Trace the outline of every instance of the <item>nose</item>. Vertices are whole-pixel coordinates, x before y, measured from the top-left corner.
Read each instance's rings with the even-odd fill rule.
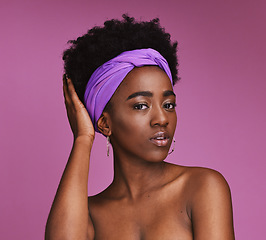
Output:
[[[160,126],[165,127],[167,126],[169,122],[166,111],[160,106],[153,106],[151,117],[151,123],[150,121],[151,126]]]

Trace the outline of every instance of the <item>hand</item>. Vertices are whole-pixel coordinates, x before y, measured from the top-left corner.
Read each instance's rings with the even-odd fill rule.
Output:
[[[81,101],[80,100],[76,92],[73,84],[71,80],[64,75],[63,78],[63,90],[68,119],[74,136],[74,141],[79,137],[84,137],[92,142],[93,142],[95,135],[95,133],[93,125],[89,115],[85,107]]]

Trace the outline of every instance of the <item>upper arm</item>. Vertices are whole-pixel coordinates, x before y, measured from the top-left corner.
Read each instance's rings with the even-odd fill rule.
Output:
[[[210,239],[215,240],[233,240],[234,238],[233,219],[231,197],[230,189],[226,181],[223,176],[219,173],[213,170],[208,169],[204,169],[197,177],[196,186],[193,194],[191,208],[191,213],[194,239],[199,240],[203,239],[206,240]]]

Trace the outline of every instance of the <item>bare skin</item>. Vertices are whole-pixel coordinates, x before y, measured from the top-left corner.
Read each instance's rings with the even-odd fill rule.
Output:
[[[174,107],[175,97],[169,78],[162,70],[155,66],[146,66],[133,69],[125,78],[112,98],[111,112],[104,112],[98,123],[99,130],[105,135],[110,137],[114,153],[114,178],[109,187],[98,195],[87,198],[87,185],[90,153],[94,137],[94,131],[86,110],[76,95],[73,85],[70,80],[63,86],[67,112],[74,138],[73,147],[65,170],[60,183],[46,226],[46,239],[69,239],[110,240],[114,239],[133,240],[161,240],[196,239],[229,240],[234,239],[232,208],[230,190],[225,180],[221,174],[213,170],[204,168],[179,166],[162,161],[167,157],[176,125],[176,115]],[[154,140],[153,135],[159,132],[164,132],[165,141]]]

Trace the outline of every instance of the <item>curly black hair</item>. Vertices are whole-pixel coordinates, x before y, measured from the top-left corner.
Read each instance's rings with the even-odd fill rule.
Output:
[[[67,41],[71,44],[69,49],[65,50],[63,54],[64,68],[66,74],[72,81],[75,87],[75,89],[81,101],[84,103],[84,95],[86,85],[90,77],[95,70],[104,63],[125,51],[146,48],[152,48],[158,51],[168,62],[173,78],[174,85],[179,80],[178,73],[178,65],[176,53],[177,49],[177,42],[171,43],[170,34],[165,32],[165,29],[160,26],[160,20],[156,18],[148,22],[146,21],[136,21],[134,17],[130,17],[126,14],[122,14],[123,20],[114,19],[105,21],[103,27],[96,26],[91,29],[84,35],[74,40]]]

